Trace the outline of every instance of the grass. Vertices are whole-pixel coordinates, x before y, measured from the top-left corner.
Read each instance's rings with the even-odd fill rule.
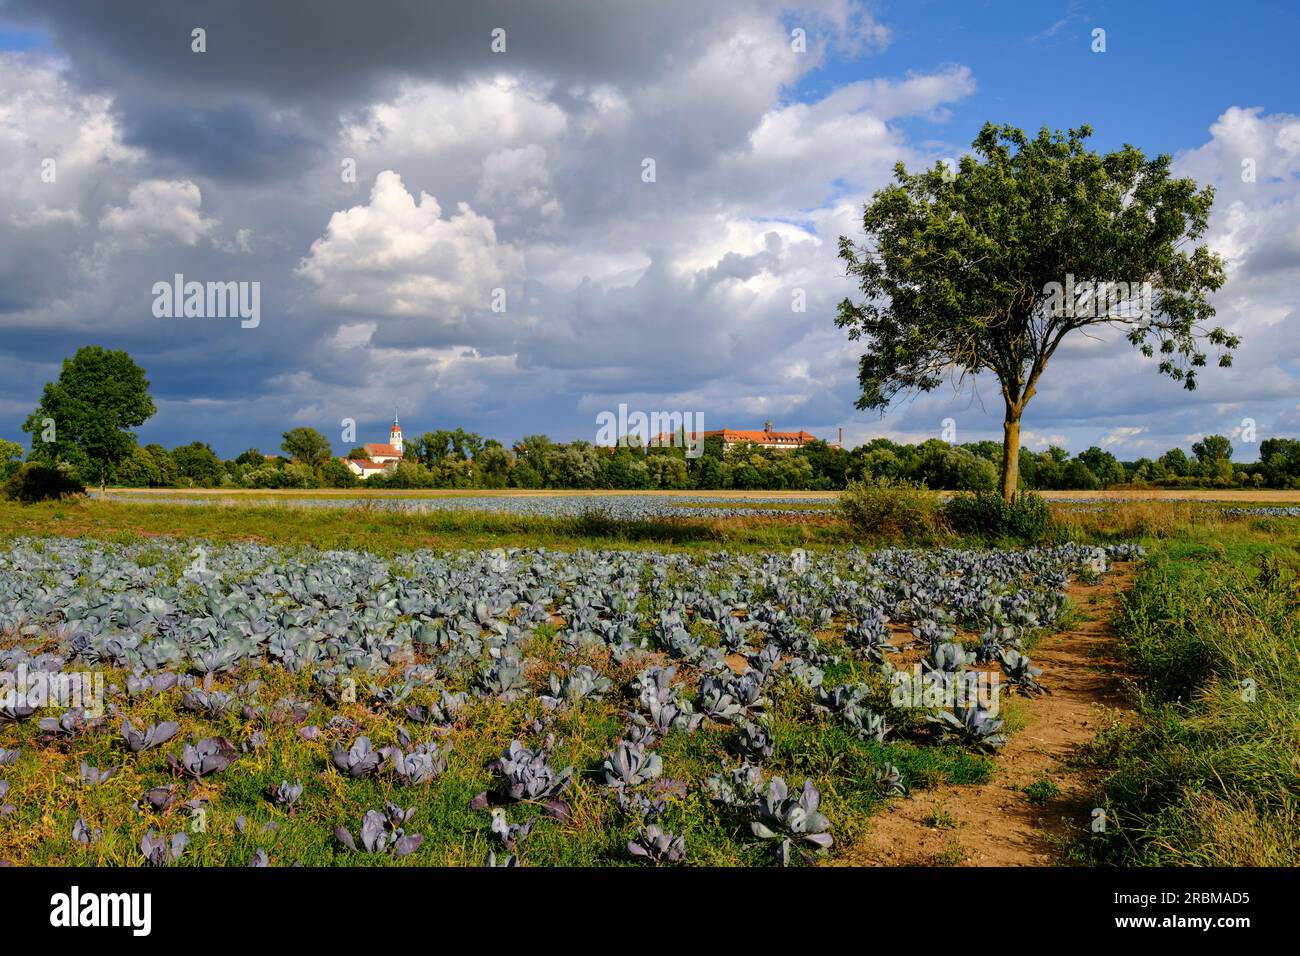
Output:
[[[1060,796],[1060,788],[1056,783],[1045,777],[1025,787],[1024,792],[1029,803],[1036,806],[1043,806]]]
[[[779,550],[827,548],[843,542],[843,530],[828,516],[808,515],[795,522],[769,516],[618,521],[597,512],[561,517],[527,516],[488,511],[434,511],[425,513],[383,510],[368,507],[304,509],[290,507],[225,505],[210,507],[176,504],[131,504],[92,500],[26,505],[0,501],[0,538],[55,536],[89,537],[121,542],[161,535],[204,538],[213,542],[246,541],[285,546],[310,546],[322,549],[361,549],[385,556],[418,548],[442,549],[516,547],[708,550]]]
[[[926,825],[934,829],[956,829],[959,823],[952,814],[944,809],[938,809],[933,811],[926,819]]]
[[[1106,773],[1103,803],[1109,825],[1104,833],[1092,836],[1084,847],[1092,862],[1134,865],[1300,865],[1300,720],[1300,581],[1297,577],[1300,525],[1249,522],[1210,533],[1195,528],[1162,544],[1139,573],[1120,619],[1121,651],[1136,680],[1139,719],[1135,724],[1100,735],[1092,747],[1093,763]]]

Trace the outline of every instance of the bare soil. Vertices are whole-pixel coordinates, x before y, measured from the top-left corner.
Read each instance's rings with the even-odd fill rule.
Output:
[[[1020,725],[996,756],[994,777],[983,785],[950,785],[914,792],[911,799],[897,799],[875,817],[864,839],[835,862],[844,865],[896,865],[1045,866],[1063,862],[1063,849],[1072,835],[1088,829],[1098,790],[1097,773],[1070,761],[1102,728],[1133,716],[1121,687],[1124,673],[1116,657],[1113,622],[1119,610],[1119,594],[1132,583],[1132,567],[1117,565],[1098,585],[1072,585],[1069,594],[1072,605],[1084,621],[1040,641],[1030,656],[1044,671],[1038,680],[1052,692],[1031,699],[1017,698],[1002,714]],[[1059,793],[1039,806],[1030,802],[1024,788],[1045,779],[1057,785]]]

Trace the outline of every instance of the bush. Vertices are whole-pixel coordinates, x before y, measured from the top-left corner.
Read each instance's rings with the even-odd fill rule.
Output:
[[[840,497],[839,508],[855,538],[880,538],[919,543],[932,543],[946,538],[948,529],[943,517],[938,499],[922,485],[883,478],[869,483],[851,482]]]
[[[55,467],[34,463],[25,463],[3,485],[4,498],[29,503],[53,499],[58,500],[84,494],[85,490],[81,482],[75,480],[66,472]]]
[[[1044,539],[1052,520],[1048,504],[1042,497],[1032,492],[1019,492],[1008,505],[998,492],[981,491],[954,495],[944,506],[943,513],[948,524],[958,533],[976,535],[992,539],[1010,537],[1032,544]]]

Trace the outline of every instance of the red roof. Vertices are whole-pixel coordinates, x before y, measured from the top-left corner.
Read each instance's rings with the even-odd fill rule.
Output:
[[[738,442],[767,443],[776,442],[804,444],[815,440],[815,436],[802,430],[795,432],[782,432],[771,430],[737,430],[724,428],[719,430],[705,431],[703,436],[708,437],[719,436],[726,442]]]
[[[382,463],[378,463],[367,459],[345,459],[340,459],[347,464],[355,465],[364,471],[371,470],[385,470],[388,466]]]
[[[803,430],[796,432],[782,432],[769,429],[757,430],[724,429],[706,430],[702,433],[704,438],[719,437],[726,443],[735,443],[746,442],[758,444],[780,444],[803,445],[816,440],[815,436]],[[671,445],[681,438],[679,433],[671,435],[664,433],[657,437],[660,445]],[[688,439],[695,441],[699,433],[691,432]]]
[[[366,444],[362,446],[372,457],[377,455],[381,456],[401,458],[403,453],[391,444]]]

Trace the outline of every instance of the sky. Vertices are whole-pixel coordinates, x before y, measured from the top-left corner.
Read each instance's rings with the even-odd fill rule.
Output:
[[[385,441],[395,408],[407,435],[460,426],[509,443],[528,434],[594,441],[603,410],[700,412],[707,427],[802,429],[851,447],[878,435],[906,442],[941,436],[949,418],[959,442],[1001,437],[1001,402],[991,380],[902,399],[884,413],[856,411],[858,346],[833,325],[836,303],[856,293],[836,255],[839,236],[861,237],[862,206],[902,162],[911,168],[961,156],[985,121],[1059,130],[1090,124],[1096,150],[1133,146],[1174,157],[1174,171],[1217,189],[1207,243],[1224,258],[1229,280],[1214,298],[1218,321],[1244,338],[1232,369],[1208,368],[1196,392],[1186,393],[1110,330],[1063,344],[1024,416],[1026,446],[1103,447],[1124,459],[1152,456],[1215,432],[1232,436],[1239,461],[1258,457],[1250,436],[1300,435],[1300,214],[1300,67],[1289,45],[1300,32],[1299,8],[1279,2],[1199,3],[694,0],[413,3],[0,0],[0,437],[29,442],[20,427],[63,360],[84,344],[126,349],[146,371],[159,413],[137,431],[141,443],[205,441],[228,458],[251,446],[273,453],[288,428],[315,426],[344,454],[354,443]],[[259,283],[259,320],[156,316],[155,284],[185,281]],[[193,50],[193,29],[204,29],[205,51]],[[493,51],[493,30],[504,30],[504,52]]]

